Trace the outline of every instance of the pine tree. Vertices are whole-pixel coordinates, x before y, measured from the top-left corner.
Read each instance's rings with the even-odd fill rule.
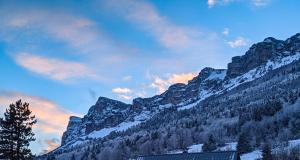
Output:
[[[208,141],[203,144],[202,148],[203,152],[209,152],[213,151],[217,149],[217,145],[215,140],[214,139],[212,135],[210,135]]]
[[[262,155],[262,160],[272,160],[271,150],[268,144],[266,144],[263,146]]]
[[[31,116],[31,112],[29,109],[29,103],[23,103],[19,99],[15,104],[11,104],[8,108],[4,114],[4,118],[0,118],[0,159],[20,160],[31,159],[33,158],[31,151],[28,147],[30,142],[35,140],[34,135],[32,131],[32,127],[36,122],[35,116]]]
[[[249,137],[244,133],[240,134],[238,141],[237,147],[237,151],[239,155],[242,154],[247,153],[253,150],[252,149],[252,148],[249,141]]]

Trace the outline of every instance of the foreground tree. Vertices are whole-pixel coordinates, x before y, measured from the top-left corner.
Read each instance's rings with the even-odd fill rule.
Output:
[[[250,142],[249,137],[246,133],[242,133],[242,135],[241,133],[238,139],[237,150],[237,151],[239,155],[250,152],[251,150],[252,152],[252,148]]]
[[[265,144],[264,145],[262,151],[262,160],[272,160],[272,156],[270,147],[267,143]]]
[[[211,152],[217,149],[217,145],[215,140],[214,139],[212,135],[210,135],[208,141],[203,144],[202,148],[203,152]]]
[[[4,114],[4,118],[0,118],[0,159],[20,160],[31,159],[33,158],[31,151],[28,147],[30,142],[35,140],[34,135],[32,131],[32,127],[36,122],[35,116],[33,115],[29,108],[29,103],[23,103],[19,99],[15,104],[11,104],[6,110]]]

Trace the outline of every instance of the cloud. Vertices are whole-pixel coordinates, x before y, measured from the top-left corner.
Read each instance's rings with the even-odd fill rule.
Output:
[[[269,4],[271,0],[252,0],[253,5],[258,6],[256,7],[265,6]]]
[[[150,86],[153,88],[154,88],[158,89],[158,93],[163,93],[167,88],[169,86],[176,83],[186,83],[197,75],[196,73],[183,73],[179,74],[174,74],[170,75],[167,79],[163,79],[159,77],[155,76],[153,77],[154,81],[152,82]]]
[[[9,4],[6,6],[1,6],[2,11],[0,13],[0,38],[7,46],[7,53],[13,55],[22,52],[33,53],[49,57],[76,57],[76,63],[71,63],[80,69],[78,74],[72,71],[71,77],[65,77],[64,75],[52,76],[51,79],[57,80],[84,77],[103,82],[111,82],[117,76],[121,74],[127,74],[126,70],[120,70],[120,68],[124,68],[138,59],[137,53],[137,49],[109,36],[100,26],[98,21],[61,10],[52,8],[43,9],[27,6],[29,8],[15,6],[14,8],[15,12],[11,14],[4,14],[10,10]],[[92,72],[89,68],[98,68]],[[59,60],[70,62],[61,58],[62,59]],[[111,70],[106,70],[108,66]],[[89,62],[84,64],[83,62]]]
[[[232,48],[236,48],[248,45],[249,42],[250,41],[242,37],[239,37],[237,38],[236,39],[232,41],[228,41],[228,45]]]
[[[210,8],[216,5],[225,4],[227,4],[236,0],[207,0],[208,7]]]
[[[118,12],[122,16],[130,22],[136,24],[143,29],[149,33],[164,47],[174,50],[178,50],[190,47],[192,45],[199,44],[199,37],[203,35],[200,31],[187,27],[177,25],[173,23],[166,17],[159,14],[159,13],[153,5],[145,1],[138,1],[123,0],[119,1],[108,1],[107,4],[109,7]]]
[[[47,139],[43,141],[45,142],[43,142],[47,147],[47,148],[43,150],[42,154],[48,153],[49,152],[55,149],[60,146],[60,140],[56,138],[52,138],[54,139]]]
[[[132,76],[129,75],[127,76],[122,77],[123,82],[124,81],[128,81],[132,79]]]
[[[249,2],[245,0],[207,0],[207,4],[209,8],[213,7],[217,5],[221,5],[228,4],[232,2]],[[270,3],[271,0],[251,0],[250,3],[255,6],[257,7],[264,6]]]
[[[120,87],[112,89],[112,92],[116,94],[117,94],[118,97],[125,100],[131,100],[133,98],[133,94],[134,94],[132,90],[128,88],[121,88]]]
[[[121,98],[127,100],[131,100],[133,97],[132,96],[124,95],[117,95]]]
[[[40,130],[44,133],[52,133],[60,135],[62,135],[62,132],[65,130],[68,123],[69,117],[72,115],[76,115],[76,114],[66,110],[61,107],[53,102],[50,101],[46,99],[40,97],[27,95],[22,93],[12,92],[0,91],[0,113],[4,113],[6,107],[20,99],[24,102],[27,102],[31,105],[29,106],[32,111],[32,112],[36,117],[38,121],[36,125],[36,128]]]
[[[61,81],[73,78],[82,78],[84,77],[97,78],[97,77],[88,67],[81,63],[77,62],[68,61],[52,58],[40,56],[28,53],[19,53],[14,57],[17,64],[32,72],[45,76],[52,79]]]
[[[20,9],[13,14],[6,16],[3,15],[6,21],[4,21],[5,25],[11,28],[26,31],[34,30],[43,32],[47,35],[60,41],[64,42],[71,47],[76,49],[78,53],[83,54],[94,54],[101,52],[111,53],[116,51],[116,47],[113,47],[111,40],[98,28],[94,22],[89,19],[76,16],[68,14],[64,12],[56,11],[42,10],[34,9],[23,11],[25,10]]]
[[[224,29],[222,33],[223,35],[228,36],[229,34],[229,28],[224,28]]]
[[[120,87],[112,89],[112,92],[118,94],[127,94],[132,92],[132,90],[128,88],[118,88]]]

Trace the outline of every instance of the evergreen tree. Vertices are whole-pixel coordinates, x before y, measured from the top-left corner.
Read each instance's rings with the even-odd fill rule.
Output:
[[[202,149],[203,152],[209,152],[213,151],[217,149],[217,145],[215,140],[214,139],[212,135],[210,135],[208,141],[203,144]]]
[[[3,118],[0,119],[0,159],[21,160],[27,160],[33,158],[31,151],[28,147],[30,142],[35,140],[34,135],[32,131],[32,127],[36,122],[35,116],[31,116],[31,112],[29,109],[29,103],[22,103],[20,99],[14,104],[12,104],[7,108]]]
[[[262,160],[272,160],[271,150],[268,144],[266,144],[263,146],[262,155]]]
[[[76,155],[72,154],[71,160],[76,160],[75,156]]]
[[[247,153],[253,150],[252,149],[252,148],[249,141],[249,137],[244,133],[240,134],[240,135],[238,139],[237,150],[237,151],[239,155],[242,154]]]

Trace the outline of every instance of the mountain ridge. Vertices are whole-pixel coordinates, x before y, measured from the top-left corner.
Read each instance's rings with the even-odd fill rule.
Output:
[[[182,111],[196,107],[202,106],[202,109],[210,105],[209,99],[216,99],[230,93],[235,96],[234,90],[238,90],[244,86],[248,92],[255,89],[247,84],[255,81],[259,81],[265,77],[269,77],[269,73],[274,73],[281,68],[290,68],[284,66],[294,65],[298,66],[297,64],[300,58],[300,34],[298,33],[284,41],[269,37],[264,39],[264,41],[252,45],[245,55],[233,57],[231,62],[228,65],[228,69],[216,69],[207,67],[201,70],[200,73],[186,84],[177,83],[172,85],[162,94],[147,98],[137,98],[133,99],[132,104],[126,104],[122,102],[103,97],[99,97],[98,101],[90,109],[87,115],[82,118],[76,117],[71,117],[66,131],[63,136],[61,147],[52,152],[53,153],[69,149],[83,143],[88,143],[91,139],[98,138],[102,139],[110,135],[115,132],[125,132],[131,128],[141,124],[142,125],[149,120],[162,118],[161,114],[169,111],[174,112]],[[222,103],[227,104],[231,101],[222,99],[217,104]],[[214,108],[210,108],[211,111],[207,110],[202,110],[208,113],[213,113]],[[275,78],[272,77],[265,80],[268,82]],[[236,114],[237,110],[233,110],[231,114]],[[227,111],[233,105],[228,105]]]

